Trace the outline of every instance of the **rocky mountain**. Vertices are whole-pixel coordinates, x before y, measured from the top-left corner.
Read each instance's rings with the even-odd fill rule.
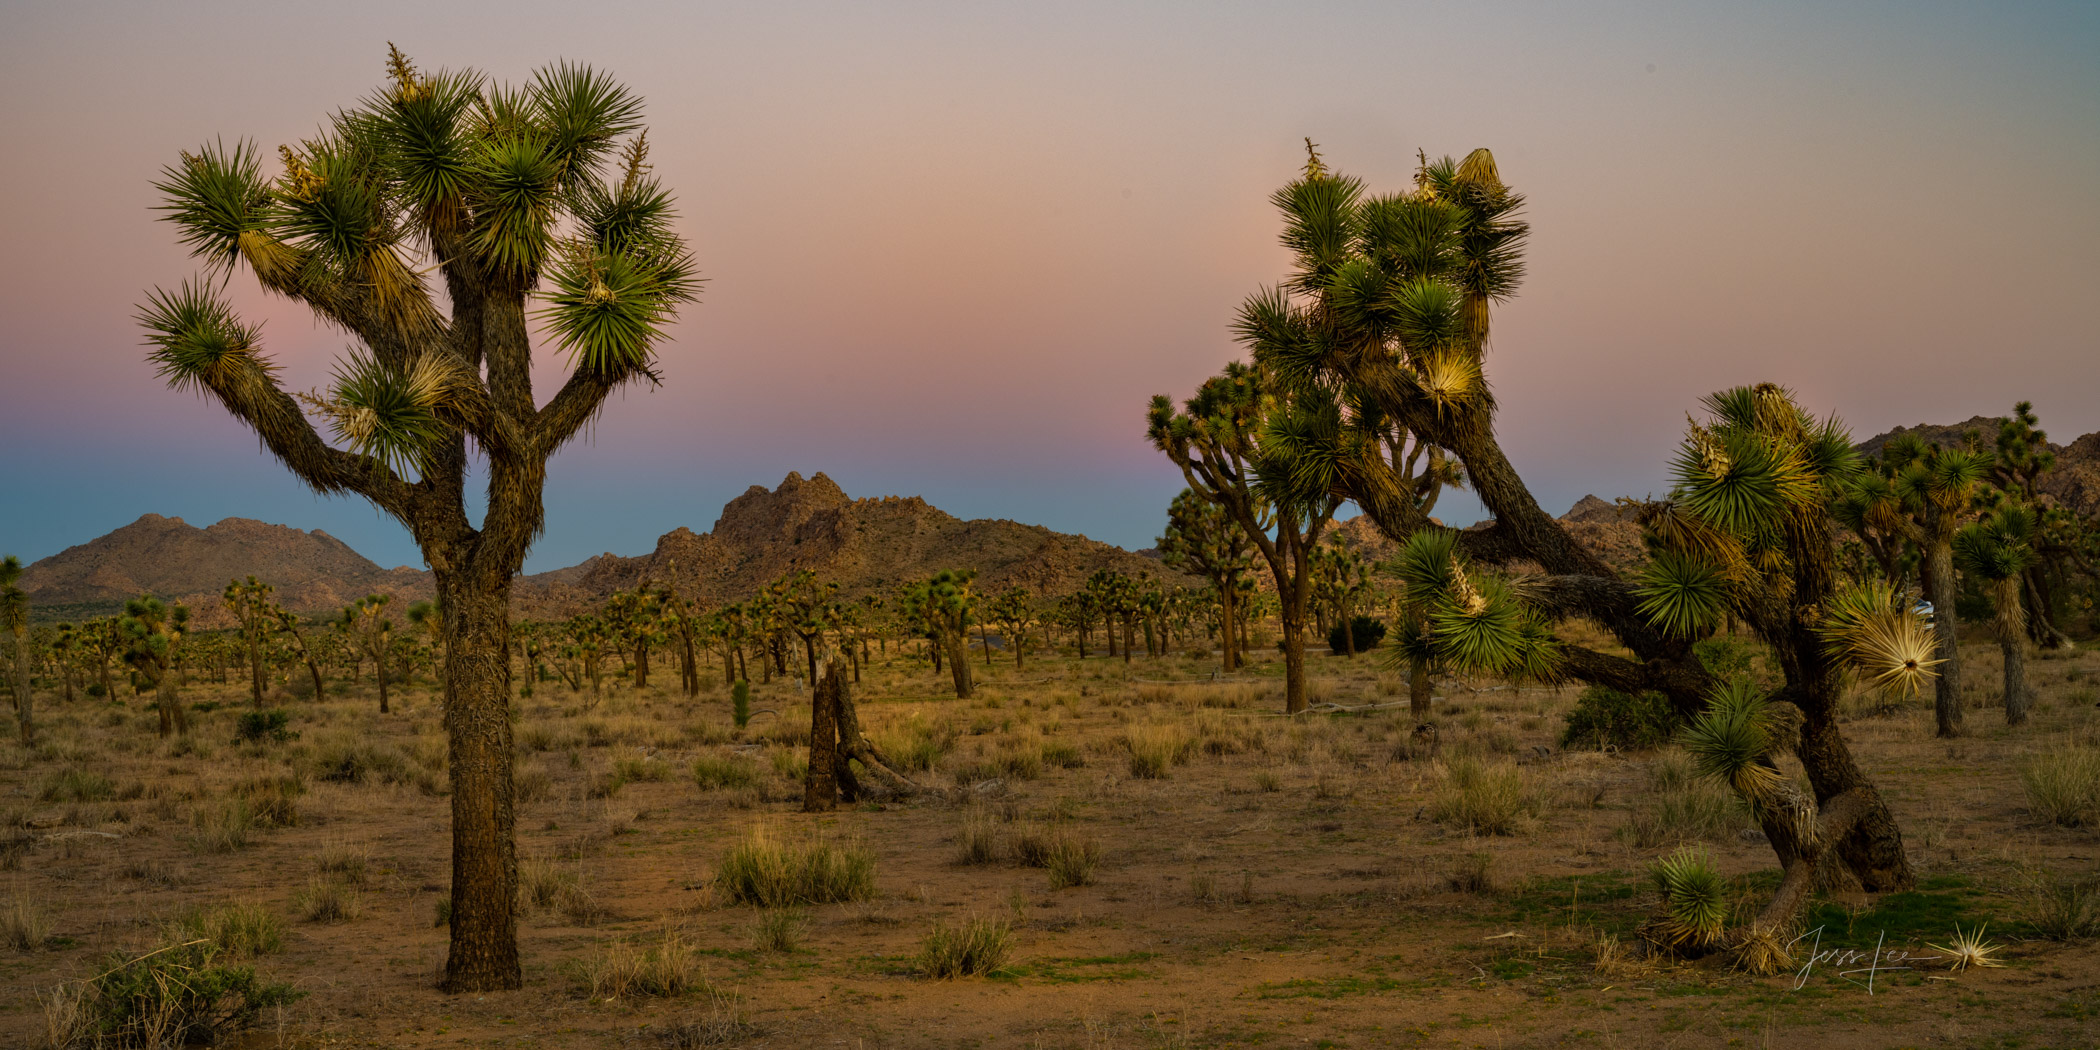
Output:
[[[147,514],[129,525],[31,564],[20,581],[35,607],[77,606],[87,613],[113,612],[126,599],[146,593],[177,599],[190,607],[200,626],[212,626],[225,616],[218,598],[229,580],[252,574],[274,585],[278,602],[298,611],[332,610],[371,592],[386,592],[405,599],[428,598],[433,591],[427,573],[407,567],[383,569],[322,530],[309,531],[242,518],[227,518],[201,530],[178,517]]]
[[[1093,571],[1104,568],[1180,579],[1155,558],[1078,536],[1002,519],[961,520],[915,497],[852,498],[821,471],[808,479],[791,472],[775,490],[754,486],[728,504],[710,532],[698,535],[683,527],[662,536],[651,554],[630,558],[606,554],[564,572],[566,579],[545,585],[548,600],[604,595],[648,581],[672,581],[683,594],[711,605],[737,601],[787,572],[808,568],[839,584],[842,596],[884,591],[898,583],[926,577],[943,568],[976,568],[979,593],[995,593],[1014,586],[1027,587],[1039,595],[1068,593],[1079,588]]]
[[[2077,438],[2067,445],[2048,443],[2057,458],[2055,468],[2039,480],[2039,492],[2084,518],[2100,518],[2100,431]],[[1965,422],[1949,425],[1922,424],[1894,429],[1861,442],[1857,447],[1865,454],[1877,454],[1892,440],[1901,435],[1913,435],[1928,443],[1951,447],[1961,444],[1968,432],[1975,431],[1985,449],[1995,448],[2000,417],[1975,416]]]
[[[523,577],[514,588],[514,610],[524,617],[564,617],[588,609],[613,592],[648,582],[674,581],[685,595],[713,605],[740,600],[787,572],[808,567],[839,583],[846,597],[876,591],[947,568],[976,568],[980,594],[1022,585],[1042,595],[1075,591],[1094,570],[1105,568],[1182,580],[1157,559],[1078,536],[1001,519],[963,521],[915,497],[850,498],[824,473],[806,479],[793,472],[773,491],[757,485],[727,504],[712,531],[698,535],[683,526],[661,537],[652,553],[632,558],[606,553],[574,566]],[[327,533],[231,517],[201,530],[178,519],[149,514],[108,534],[41,560],[26,568],[22,582],[37,609],[80,616],[109,614],[128,598],[147,592],[186,603],[199,627],[224,626],[228,618],[218,599],[228,580],[252,574],[275,585],[277,601],[298,612],[329,613],[368,593],[391,593],[400,604],[434,595],[430,573],[407,567],[382,569]]]

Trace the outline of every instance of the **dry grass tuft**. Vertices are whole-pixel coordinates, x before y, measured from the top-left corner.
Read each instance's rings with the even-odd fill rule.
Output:
[[[924,976],[935,979],[950,979],[994,973],[1003,965],[1011,948],[1011,928],[1005,921],[972,916],[953,928],[937,921],[921,943],[917,959],[918,970]]]
[[[2100,748],[2065,746],[2038,755],[2028,760],[2020,770],[2021,783],[2026,793],[2030,810],[2037,819],[2067,827],[2089,827],[2100,825]]]
[[[874,895],[874,853],[861,845],[812,840],[799,845],[782,843],[771,830],[761,826],[754,828],[725,855],[713,879],[716,888],[726,900],[772,908],[862,900]]]
[[[607,1001],[641,997],[676,997],[696,988],[701,983],[695,954],[678,929],[666,926],[653,941],[640,945],[621,940],[610,941],[580,964],[577,973],[582,990],[588,997]]]
[[[1539,801],[1522,769],[1509,761],[1487,764],[1472,758],[1459,758],[1445,768],[1442,783],[1434,790],[1429,809],[1434,820],[1479,834],[1512,835],[1535,828],[1539,811]]]

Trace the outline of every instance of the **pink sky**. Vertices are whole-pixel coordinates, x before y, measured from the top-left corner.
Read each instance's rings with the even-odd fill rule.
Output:
[[[1187,392],[1236,352],[1225,329],[1235,305],[1285,266],[1265,196],[1301,163],[1303,135],[1376,188],[1402,185],[1420,147],[1437,155],[1487,145],[1532,204],[1531,278],[1499,319],[1492,368],[1506,447],[1547,504],[1653,490],[1685,409],[1714,387],[1771,378],[1869,432],[2002,411],[2029,397],[2059,440],[2100,428],[2094,313],[2100,266],[2100,17],[2091,5],[1640,5],[708,5],[485,5],[136,5],[11,4],[0,39],[9,163],[0,176],[0,343],[7,369],[0,482],[21,498],[0,509],[0,549],[38,558],[154,510],[203,524],[229,514],[329,529],[387,565],[416,560],[406,536],[358,503],[313,500],[214,407],[159,386],[129,318],[144,289],[194,272],[149,208],[155,170],[200,140],[251,137],[269,153],[378,84],[389,38],[427,67],[472,65],[511,80],[564,56],[612,71],[648,99],[657,172],[681,196],[685,227],[710,283],[663,357],[664,389],[629,392],[585,445],[557,460],[537,570],[609,549],[633,554],[676,525],[708,528],[724,499],[793,470],[830,472],[852,495],[919,494],[960,515],[1015,517],[1136,547],[1150,543],[1179,478],[1141,439],[1145,398]],[[235,281],[294,384],[319,384],[341,338]]]

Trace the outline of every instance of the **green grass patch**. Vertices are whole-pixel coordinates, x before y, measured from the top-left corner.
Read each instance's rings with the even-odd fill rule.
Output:
[[[1025,979],[1061,984],[1157,978],[1159,972],[1136,965],[1158,959],[1158,953],[1140,951],[1121,954],[1085,957],[1057,957],[1038,959],[1007,967],[997,975],[1004,978]]]

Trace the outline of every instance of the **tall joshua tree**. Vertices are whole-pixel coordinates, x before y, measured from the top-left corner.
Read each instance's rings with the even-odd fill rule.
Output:
[[[1860,523],[1886,547],[1899,539],[1917,550],[1925,596],[1937,606],[1933,622],[1940,670],[1934,684],[1937,733],[1944,738],[1962,733],[1963,715],[1955,597],[1956,585],[1953,536],[1971,516],[1973,503],[1983,492],[1995,457],[1973,446],[1973,440],[1963,447],[1943,448],[1906,434],[1889,441],[1879,458],[1870,461],[1838,499],[1845,521]]]
[[[390,713],[387,659],[392,646],[393,621],[383,613],[392,596],[374,594],[344,608],[336,621],[338,629],[347,635],[359,653],[374,660],[379,696],[380,713]]]
[[[1235,627],[1237,621],[1236,600],[1240,578],[1252,568],[1253,545],[1244,530],[1224,507],[1203,497],[1192,489],[1185,489],[1169,504],[1167,528],[1156,542],[1166,565],[1209,579],[1219,602],[1223,669],[1228,673],[1237,670],[1240,660]]]
[[[2007,725],[2025,723],[2030,698],[2025,681],[2025,649],[2028,639],[2023,587],[2027,571],[2038,560],[2032,545],[2035,529],[2035,515],[2028,507],[2008,498],[1978,521],[1962,527],[1952,539],[1953,561],[1964,571],[1988,585],[1995,611],[1993,630],[1999,641],[2003,658],[2003,704]]]
[[[140,315],[156,363],[171,385],[208,394],[251,427],[296,476],[319,492],[361,494],[410,530],[434,575],[443,610],[453,838],[450,944],[444,985],[455,992],[520,986],[515,930],[514,802],[507,674],[511,584],[542,525],[546,464],[627,382],[655,379],[652,360],[667,325],[698,290],[691,255],[672,227],[672,199],[650,174],[639,97],[601,72],[567,63],[541,69],[522,85],[503,84],[470,70],[425,74],[390,47],[387,83],[360,103],[329,118],[315,138],[280,150],[282,175],[267,178],[252,145],[208,145],[167,168],[157,187],[181,241],[205,262],[208,278],[152,294]],[[244,265],[265,290],[301,303],[354,341],[327,392],[295,400],[260,347],[260,327],[240,321],[215,280]],[[568,379],[544,404],[533,394],[531,329],[535,321],[571,359]],[[486,513],[476,525],[465,493],[470,450],[484,460]],[[334,432],[331,444],[302,410],[302,404]],[[442,281],[446,314],[425,274]]]
[[[188,734],[188,721],[177,696],[178,667],[189,615],[188,607],[178,604],[170,608],[157,598],[143,596],[129,601],[117,623],[119,633],[128,645],[123,657],[155,690],[155,704],[159,717],[159,735]]]
[[[1623,575],[1581,545],[1536,500],[1499,444],[1486,368],[1494,304],[1514,296],[1523,274],[1523,198],[1502,180],[1492,154],[1483,148],[1460,160],[1423,158],[1412,187],[1381,195],[1315,161],[1274,196],[1295,265],[1280,286],[1250,298],[1237,326],[1259,366],[1328,394],[1346,423],[1405,436],[1405,447],[1384,435],[1377,442],[1301,441],[1299,464],[1360,505],[1382,533],[1397,541],[1438,528],[1419,493],[1463,476],[1493,520],[1454,535],[1455,550],[1472,565],[1530,562],[1544,572],[1519,589],[1546,619],[1587,616],[1613,634],[1627,656],[1558,639],[1552,643],[1552,673],[1628,691],[1659,690],[1688,720],[1705,716],[1719,683],[1691,651],[1699,628],[1674,633],[1643,593],[1664,581]],[[1797,735],[1770,739],[1800,756],[1818,803],[1835,822],[1814,867],[1834,856],[1871,892],[1905,888],[1913,882],[1898,827],[1845,745],[1834,714],[1846,662],[1878,651],[1864,644],[1842,660],[1826,653],[1821,616],[1837,589],[1828,525],[1790,497],[1764,520],[1786,531],[1741,537],[1769,579],[1760,590],[1733,591],[1700,572],[1685,580],[1744,619],[1753,605],[1766,620],[1758,629],[1778,651],[1787,683],[1766,701],[1774,718],[1800,726]],[[1790,456],[1835,454],[1829,434],[1808,442],[1791,436],[1800,413],[1782,389],[1761,387],[1717,396],[1723,442],[1767,443],[1766,451],[1710,463],[1719,472],[1685,491],[1760,489],[1774,477],[1769,465]],[[1789,467],[1793,492],[1812,489],[1827,506],[1833,485],[1848,481],[1844,463],[1802,482]],[[1803,855],[1798,837],[1772,822],[1766,829],[1791,876]],[[1912,642],[1918,626],[1897,624],[1881,608],[1861,621]],[[1734,418],[1746,398],[1786,433],[1749,435],[1763,423]],[[1658,543],[1676,515],[1674,498],[1655,510]],[[1497,600],[1484,592],[1480,616],[1494,612]],[[1890,673],[1883,646],[1872,675]],[[1668,568],[1659,553],[1651,573]]]
[[[222,603],[235,618],[242,651],[243,662],[249,674],[252,703],[258,708],[263,707],[265,695],[265,663],[264,642],[273,619],[274,603],[271,596],[275,588],[251,575],[244,580],[230,580],[222,595]]]
[[[1312,580],[1310,558],[1342,498],[1321,486],[1304,484],[1293,457],[1283,450],[1294,431],[1331,429],[1337,424],[1331,404],[1277,383],[1273,373],[1232,361],[1222,374],[1206,381],[1179,411],[1165,394],[1153,397],[1148,416],[1148,437],[1181,469],[1188,488],[1225,509],[1251,541],[1270,569],[1279,597],[1286,669],[1286,712],[1306,710],[1304,643]]]
[[[5,631],[11,643],[11,692],[17,715],[19,738],[24,747],[33,745],[35,736],[31,694],[28,637],[29,599],[18,583],[22,570],[21,562],[16,555],[6,555],[0,562],[0,629]]]

